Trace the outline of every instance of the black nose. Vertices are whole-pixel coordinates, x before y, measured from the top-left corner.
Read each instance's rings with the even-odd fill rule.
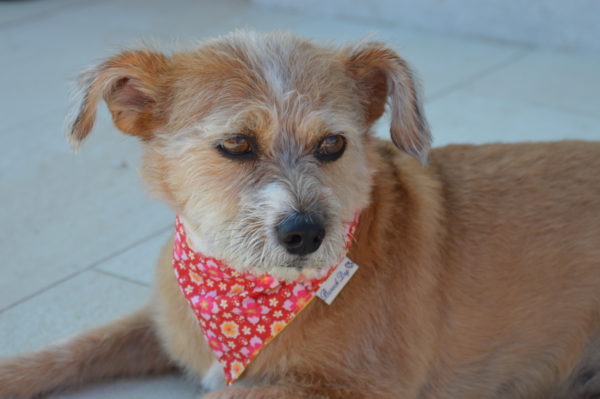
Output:
[[[282,221],[276,228],[276,232],[279,243],[291,254],[300,255],[306,255],[315,252],[320,246],[325,235],[325,231],[322,219],[317,216],[304,213],[294,213]]]

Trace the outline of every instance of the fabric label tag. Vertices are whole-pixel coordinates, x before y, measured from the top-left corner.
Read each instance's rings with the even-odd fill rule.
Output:
[[[316,295],[329,305],[330,305],[342,289],[348,282],[353,275],[358,270],[358,266],[348,258],[344,257],[340,263],[329,277],[328,279],[323,282],[318,290]]]

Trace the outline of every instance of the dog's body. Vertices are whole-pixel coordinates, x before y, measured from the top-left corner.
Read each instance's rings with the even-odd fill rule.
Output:
[[[342,200],[338,210],[323,213],[329,227],[358,209],[362,210],[356,239],[348,255],[360,269],[330,306],[314,299],[278,337],[266,346],[249,366],[239,384],[221,389],[222,376],[173,275],[170,243],[165,246],[158,263],[156,293],[149,306],[134,315],[83,336],[66,345],[9,361],[0,367],[0,397],[29,395],[103,378],[165,372],[177,365],[215,390],[204,398],[586,398],[600,395],[600,149],[599,143],[574,142],[476,146],[451,146],[431,151],[427,168],[395,148],[364,133],[381,114],[386,94],[405,81],[386,68],[391,55],[383,48],[359,49],[350,75],[360,83],[355,87],[383,100],[350,102],[366,112],[356,136],[347,135],[348,146],[341,172],[332,163],[325,172],[311,172],[314,162],[303,166],[304,173],[317,173],[320,184],[333,186],[327,195],[339,198],[351,194],[356,201]],[[165,151],[157,162],[156,138],[143,137],[128,121],[124,129],[123,96],[140,91],[151,98],[150,90],[126,87],[133,77],[129,76],[110,90],[123,90],[116,99],[104,93],[118,127],[147,141],[145,176],[155,188],[164,184],[162,195],[176,211],[193,220],[189,196],[185,198],[177,172],[165,178],[157,164],[169,169]],[[421,159],[427,141],[424,121],[410,121],[411,116],[420,120],[418,105],[409,104],[413,111],[399,111],[403,129],[392,133],[397,146]],[[86,136],[86,108],[94,101],[92,84],[73,129],[76,139]],[[165,123],[156,117],[142,119],[147,132],[152,123]],[[310,201],[329,208],[325,195]],[[413,97],[414,89],[403,86],[400,95]],[[189,166],[194,157],[184,152],[181,162]],[[392,98],[392,105],[406,107],[402,100]],[[143,102],[130,100],[128,107],[139,107]],[[364,83],[378,78],[387,74],[383,82]],[[287,274],[269,265],[269,272]],[[376,68],[360,70],[371,61]],[[289,47],[291,38],[278,39]],[[202,237],[201,228],[188,221]],[[359,179],[343,176],[355,172]],[[162,68],[160,59],[151,68]]]

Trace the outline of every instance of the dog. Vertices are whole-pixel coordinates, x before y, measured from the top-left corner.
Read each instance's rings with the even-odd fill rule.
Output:
[[[81,74],[81,93],[67,132],[72,145],[77,148],[92,130],[98,103],[105,100],[117,129],[138,138],[143,149],[141,174],[151,192],[179,214],[175,239],[165,244],[157,264],[155,294],[146,307],[120,320],[44,350],[4,360],[0,365],[0,398],[28,398],[94,381],[165,373],[180,370],[201,381],[208,391],[203,399],[314,398],[585,398],[600,397],[600,143],[566,142],[448,146],[430,150],[431,138],[420,103],[416,82],[406,62],[385,44],[370,41],[343,47],[323,46],[287,33],[262,34],[240,31],[204,43],[196,50],[168,55],[149,49],[123,51]],[[234,383],[226,387],[223,362],[218,362],[182,285],[177,254],[182,246],[224,263],[234,275],[267,276],[273,281],[294,285],[300,280],[332,278],[329,271],[345,255],[358,267],[330,304],[315,297],[254,357]],[[371,129],[389,104],[392,143],[372,137]],[[345,228],[351,220],[360,220],[351,234]]]

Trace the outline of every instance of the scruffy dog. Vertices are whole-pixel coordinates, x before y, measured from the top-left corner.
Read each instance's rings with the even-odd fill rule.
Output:
[[[600,398],[600,144],[576,142],[444,147],[429,152],[430,136],[408,66],[395,52],[379,42],[339,48],[325,47],[284,33],[266,34],[239,32],[208,42],[194,51],[166,55],[149,50],[124,51],[83,74],[81,99],[68,132],[75,147],[91,132],[98,103],[104,99],[119,130],[139,138],[144,151],[142,174],[150,189],[179,215],[175,245],[167,243],[158,262],[156,292],[148,306],[126,318],[84,334],[64,344],[4,361],[0,367],[0,397],[25,398],[92,381],[167,372],[178,368],[201,380],[211,392],[202,398]],[[321,278],[344,255],[347,238],[352,241],[347,255],[359,269],[330,305],[318,298],[308,302],[282,332],[258,352],[236,383],[225,387],[223,363],[216,362],[225,339],[209,346],[200,324],[209,325],[187,295],[195,289],[182,284],[183,261],[200,253],[231,268],[233,276],[268,276],[276,285]],[[370,130],[388,103],[391,114],[391,143],[374,139]],[[242,317],[218,312],[228,301],[210,304],[208,317]],[[349,235],[344,227],[359,213],[361,218],[355,233]],[[191,280],[210,286],[209,277],[191,273]],[[229,324],[224,334],[244,336]]]

